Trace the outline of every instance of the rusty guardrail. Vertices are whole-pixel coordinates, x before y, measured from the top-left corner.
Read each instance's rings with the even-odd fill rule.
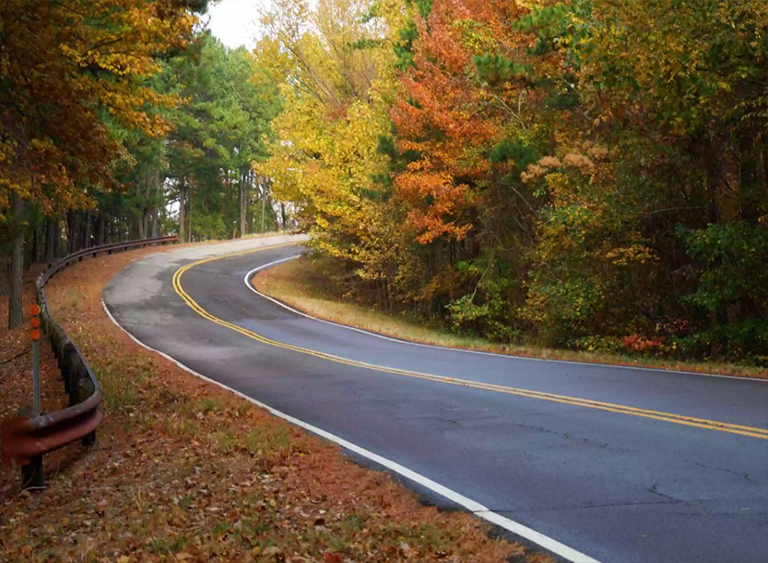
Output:
[[[51,315],[46,298],[44,288],[51,277],[71,264],[88,256],[161,244],[176,242],[177,236],[170,236],[104,245],[75,252],[50,265],[36,280],[36,294],[44,333],[48,336],[64,382],[65,391],[69,397],[69,407],[52,413],[40,414],[30,413],[28,409],[17,417],[4,420],[0,428],[0,442],[2,446],[2,462],[6,465],[18,465],[22,467],[22,487],[27,488],[41,488],[45,485],[42,461],[43,455],[79,440],[87,447],[96,443],[95,431],[102,420],[101,404],[103,395],[97,380],[84,356]]]

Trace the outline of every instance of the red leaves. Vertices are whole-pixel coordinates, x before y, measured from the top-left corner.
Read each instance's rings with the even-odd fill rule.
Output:
[[[644,354],[662,354],[665,350],[665,338],[661,337],[651,338],[645,337],[636,333],[625,338],[622,343],[622,347],[633,352]]]

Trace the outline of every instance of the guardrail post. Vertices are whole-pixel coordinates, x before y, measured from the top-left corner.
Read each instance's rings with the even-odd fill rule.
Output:
[[[40,329],[41,325],[40,315],[41,309],[37,303],[34,303],[30,309],[31,316],[30,325],[32,328],[30,334],[32,341],[33,369],[32,380],[33,378],[33,408],[35,412],[35,416],[39,415],[41,411],[40,372],[40,353],[39,342],[41,335]]]
[[[62,374],[65,385],[65,391],[69,397],[69,405],[72,406],[79,402],[78,391],[78,384],[79,376],[77,368],[77,355],[74,346],[71,342],[67,342],[63,348],[61,367]]]
[[[43,489],[45,486],[45,478],[43,468],[43,463],[42,456],[36,456],[31,462],[31,463],[22,467],[22,490],[35,489]]]
[[[32,459],[30,463],[22,466],[22,490],[35,489],[40,490],[45,487],[45,479],[43,467],[43,461],[42,456],[37,456]],[[21,410],[19,414],[26,417],[35,416],[40,413],[35,413],[33,408],[26,407]]]
[[[87,434],[83,437],[81,442],[82,446],[87,448],[94,446],[97,442],[96,432],[95,430]]]
[[[81,403],[87,400],[95,391],[93,383],[87,375],[87,372],[84,366],[78,357],[76,374],[78,374],[77,389],[77,403]],[[89,447],[96,444],[96,432],[95,430],[83,436],[81,442],[83,447]]]

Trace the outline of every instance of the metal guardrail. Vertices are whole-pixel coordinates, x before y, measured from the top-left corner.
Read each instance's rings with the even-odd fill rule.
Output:
[[[28,410],[17,417],[4,420],[0,428],[0,441],[2,445],[2,462],[6,465],[20,465],[22,469],[22,487],[27,488],[42,488],[44,484],[42,456],[80,439],[85,447],[96,443],[95,431],[103,417],[101,409],[103,394],[97,380],[84,356],[50,313],[44,289],[48,281],[57,273],[85,257],[160,244],[176,242],[178,237],[170,236],[104,245],[75,252],[52,264],[36,280],[36,290],[43,330],[50,340],[64,383],[65,391],[69,397],[69,407],[52,413],[31,416]]]

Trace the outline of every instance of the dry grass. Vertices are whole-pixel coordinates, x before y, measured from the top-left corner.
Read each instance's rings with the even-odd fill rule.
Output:
[[[544,562],[549,558],[524,551],[521,546],[489,537],[489,527],[471,515],[428,508],[384,473],[359,467],[341,454],[338,448],[307,434],[230,393],[194,377],[168,361],[136,345],[105,316],[100,304],[101,292],[108,279],[134,259],[159,250],[154,248],[84,261],[56,277],[47,293],[54,312],[90,361],[106,393],[105,420],[98,432],[99,445],[85,452],[76,444],[45,458],[50,487],[43,493],[19,494],[18,470],[0,472],[0,561],[19,562],[206,562],[211,561],[307,563],[418,562],[500,562],[512,557],[515,561]],[[0,342],[21,340],[24,336],[0,334]],[[24,375],[15,373],[7,375],[21,381]],[[3,392],[0,403],[8,403],[8,396]]]
[[[300,258],[260,272],[253,280],[254,286],[260,291],[311,315],[323,319],[405,340],[448,347],[491,352],[516,356],[642,367],[764,378],[768,378],[768,369],[730,364],[689,362],[576,351],[529,346],[502,345],[482,339],[453,334],[435,327],[427,327],[401,315],[374,310],[357,303],[346,302],[334,293],[325,277],[310,259]]]

